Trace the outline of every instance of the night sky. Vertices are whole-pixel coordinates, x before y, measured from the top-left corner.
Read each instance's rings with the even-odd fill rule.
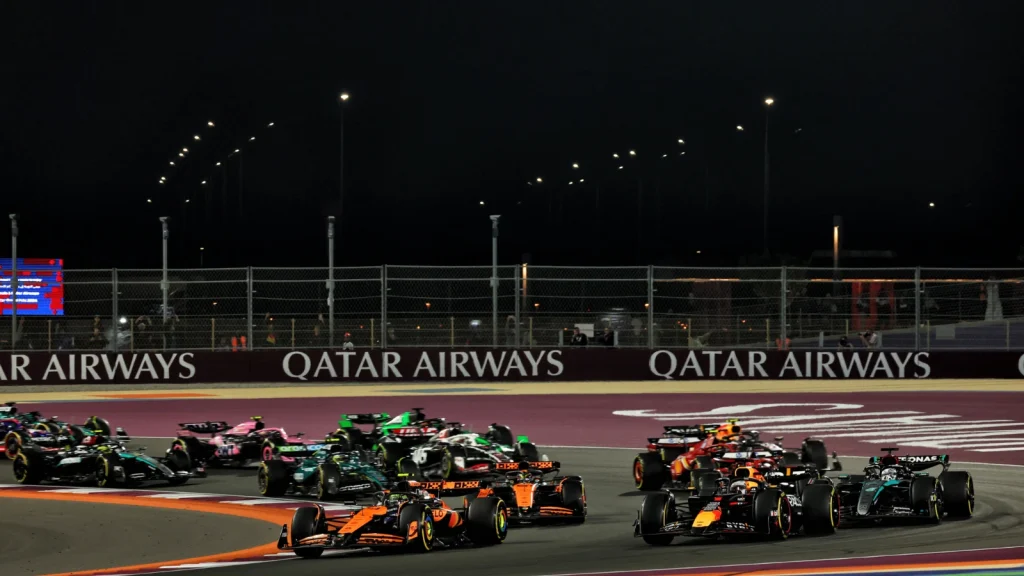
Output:
[[[338,213],[340,92],[352,94],[345,106],[345,197],[336,246],[338,264],[490,264],[490,214],[501,214],[501,261],[562,265],[735,265],[762,254],[763,153],[767,95],[776,100],[770,112],[771,189],[768,246],[775,262],[807,263],[813,250],[830,250],[833,214],[844,218],[844,248],[896,251],[898,265],[1019,266],[1024,208],[1019,152],[1022,129],[1021,20],[1024,3],[1017,1],[815,2],[284,2],[6,2],[0,11],[4,40],[0,172],[3,209],[21,214],[20,257],[65,258],[65,267],[160,267],[160,216],[171,216],[171,266],[197,267],[202,246],[205,266],[325,266],[327,257],[326,216]]]

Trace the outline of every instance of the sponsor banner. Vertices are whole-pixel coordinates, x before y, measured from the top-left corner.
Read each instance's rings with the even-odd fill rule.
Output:
[[[664,349],[660,350],[620,349],[402,349],[390,350],[315,350],[232,352],[113,352],[0,353],[0,382],[18,384],[49,383],[162,383],[277,382],[473,381],[576,381],[834,379],[953,379],[968,378],[1017,379],[1024,377],[1024,355],[1018,352],[976,351],[840,351],[806,350],[785,351]]]

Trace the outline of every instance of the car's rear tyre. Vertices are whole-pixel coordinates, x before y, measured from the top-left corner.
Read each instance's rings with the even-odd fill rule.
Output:
[[[972,477],[968,471],[947,471],[939,476],[939,482],[942,490],[943,504],[945,511],[950,517],[967,518],[973,516],[975,499],[975,490]]]
[[[487,436],[491,441],[497,444],[505,446],[513,446],[515,443],[515,439],[509,427],[504,425],[492,425],[488,431]]]
[[[926,476],[913,478],[910,493],[911,505],[915,512],[928,522],[937,524],[941,522],[943,514],[942,505],[942,490],[937,478]]]
[[[456,477],[459,473],[460,467],[457,463],[457,459],[461,458],[464,463],[468,456],[468,452],[464,446],[446,446],[441,459],[441,471],[444,479],[451,479]]]
[[[55,436],[60,434],[60,426],[54,423],[48,422],[39,422],[32,427],[38,430],[43,431]]]
[[[23,445],[23,440],[21,434],[14,431],[12,431],[7,433],[4,439],[5,453],[7,458],[11,460],[15,460]]]
[[[586,498],[584,485],[581,480],[573,479],[569,479],[562,482],[561,487],[561,496],[563,506],[572,510],[576,515],[569,520],[579,523],[584,523],[587,513]]]
[[[337,491],[342,481],[340,467],[336,464],[332,462],[326,462],[318,466],[317,477],[317,498],[322,501],[329,501],[337,498]]]
[[[820,484],[810,484],[804,489],[801,500],[804,531],[807,535],[820,536],[834,534],[840,523],[840,495],[833,485],[826,483]]]
[[[418,464],[409,457],[404,457],[399,460],[396,466],[396,469],[401,478],[405,480],[418,481],[422,481],[424,478],[421,470]]]
[[[775,489],[770,489],[757,493],[754,500],[753,518],[755,527],[763,534],[774,539],[785,539],[791,534],[793,523],[793,513],[789,500],[781,490]]]
[[[540,456],[539,449],[533,443],[527,442],[515,444],[515,456],[517,460],[525,460],[533,462],[540,461]]]
[[[396,470],[397,463],[404,457],[408,455],[408,448],[398,443],[389,443],[387,444],[379,444],[377,448],[381,464],[385,470]]]
[[[652,452],[645,452],[637,455],[633,463],[633,477],[636,488],[643,491],[653,491],[660,490],[668,478],[668,473],[660,455]]]
[[[467,511],[467,525],[466,532],[467,536],[476,546],[488,546],[500,544],[505,540],[508,530],[508,510],[506,505],[501,499],[492,497],[476,498],[471,502]]]
[[[16,482],[20,484],[37,484],[43,479],[44,473],[42,459],[32,452],[19,452],[13,460],[12,467],[12,471]]]
[[[86,429],[84,426],[76,425],[67,425],[67,434],[72,440],[74,445],[79,445],[88,437],[92,435],[91,431]]]
[[[406,544],[411,551],[422,552],[428,552],[432,550],[434,542],[434,529],[431,511],[424,504],[416,503],[410,503],[402,506],[399,516],[399,534],[406,535]],[[410,527],[415,522],[415,528]]]
[[[85,425],[92,429],[95,432],[106,437],[110,437],[113,429],[107,420],[101,417],[93,416],[88,419]]]
[[[289,486],[288,469],[287,465],[282,461],[278,460],[262,461],[257,473],[258,489],[261,495],[269,497],[279,497],[285,495]]]
[[[668,546],[673,540],[675,536],[668,534],[657,534],[664,526],[676,520],[676,514],[674,500],[671,494],[667,492],[657,492],[646,495],[642,501],[640,513],[640,529],[644,542],[653,546]]]
[[[326,531],[326,526],[324,520],[321,516],[317,507],[303,507],[296,510],[293,516],[290,533],[293,546],[303,539]],[[296,555],[305,559],[314,559],[319,557],[323,554],[324,548],[318,547],[316,548],[305,548],[293,550]]]
[[[187,453],[182,451],[171,451],[164,459],[166,466],[175,472],[181,471],[188,472],[191,470],[191,460]],[[189,476],[176,476],[168,480],[169,484],[173,486],[184,484],[189,480]]]
[[[95,461],[96,465],[96,483],[98,487],[111,487],[115,486],[120,482],[115,473],[115,469],[119,461],[118,455],[111,453],[103,453],[98,456]]]
[[[828,454],[825,444],[819,440],[805,440],[801,449],[801,460],[805,463],[813,464],[817,468],[822,471],[827,470],[829,465]]]
[[[268,438],[262,443],[260,454],[262,462],[272,460],[277,456],[277,447],[285,445],[288,443],[282,438],[278,437]]]

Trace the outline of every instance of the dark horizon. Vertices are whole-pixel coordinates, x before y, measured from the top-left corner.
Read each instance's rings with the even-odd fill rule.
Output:
[[[831,249],[832,216],[843,216],[845,250],[894,250],[893,266],[1019,267],[1022,174],[1014,165],[1021,122],[1019,3],[911,2],[872,9],[862,5],[744,5],[743,10],[703,3],[632,6],[610,2],[519,4],[512,10],[470,3],[408,3],[401,12],[355,3],[285,5],[266,2],[225,2],[200,9],[83,1],[52,12],[34,5],[10,6],[5,128],[0,151],[6,211],[20,213],[19,257],[64,259],[66,268],[159,268],[161,215],[171,217],[171,267],[198,267],[200,245],[205,266],[326,266],[326,216],[337,213],[339,174],[339,92],[352,94],[345,111],[345,196],[336,249],[336,266],[392,264],[490,265],[490,214],[501,213],[501,263],[516,264],[525,253],[537,265],[637,265],[734,266],[761,254],[765,97],[771,96],[769,242],[772,254],[805,263],[813,251]],[[233,149],[243,148],[245,216],[239,220],[239,168]],[[214,164],[225,161],[227,183]]]

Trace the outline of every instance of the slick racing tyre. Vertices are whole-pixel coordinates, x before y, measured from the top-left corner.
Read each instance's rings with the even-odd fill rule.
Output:
[[[405,480],[418,481],[425,480],[418,464],[409,457],[403,457],[397,463],[396,470],[400,477]]]
[[[693,469],[698,470],[702,470],[715,469],[714,461],[711,456],[699,456],[694,459],[693,464]]]
[[[674,535],[658,534],[666,525],[676,520],[676,513],[674,500],[671,494],[667,492],[657,492],[646,495],[641,503],[640,518],[640,530],[643,540],[648,544],[654,546],[667,546],[674,540]]]
[[[400,459],[407,456],[409,451],[407,447],[397,443],[389,443],[385,444],[381,443],[377,448],[381,464],[385,470],[391,471],[396,469],[397,464]]]
[[[108,452],[98,455],[95,460],[96,469],[95,476],[97,486],[103,488],[116,486],[119,482],[119,478],[117,477],[116,468],[121,461],[116,454]]]
[[[804,531],[807,535],[818,536],[834,534],[840,523],[840,494],[833,485],[828,483],[820,484],[810,484],[804,489],[801,500]]]
[[[817,440],[805,440],[801,449],[801,459],[804,464],[812,464],[819,470],[823,471],[827,470],[829,466],[828,453],[824,442]]]
[[[500,544],[505,540],[508,530],[508,511],[506,505],[501,499],[492,497],[474,499],[470,504],[466,514],[467,525],[466,530],[467,537],[477,546],[488,546]]]
[[[428,552],[432,550],[434,542],[434,529],[432,513],[423,503],[410,503],[402,506],[399,516],[398,529],[400,534],[405,535],[408,548],[413,551],[420,552]]]
[[[329,436],[331,442],[336,444],[342,447],[341,451],[348,452],[363,447],[363,435],[360,430],[353,428],[347,428],[343,429],[339,428],[334,433]]]
[[[293,547],[302,539],[326,532],[326,527],[324,519],[320,517],[319,508],[312,506],[298,508],[293,516],[290,533]],[[295,554],[304,559],[313,559],[318,558],[323,554],[324,548],[318,547],[316,548],[306,548],[293,550]]]
[[[540,461],[540,456],[538,448],[533,443],[527,442],[522,443],[515,444],[515,456],[516,460],[527,460],[533,462]]]
[[[453,479],[458,476],[460,469],[464,467],[465,463],[468,458],[468,453],[465,447],[461,446],[454,445],[445,447],[441,460],[441,472],[444,479],[447,480]],[[458,462],[459,458],[464,462],[461,466]]]
[[[22,435],[18,432],[12,431],[7,433],[4,439],[5,453],[7,458],[11,460],[15,460],[23,445],[23,440]]]
[[[652,452],[645,452],[637,455],[633,464],[633,477],[636,489],[643,491],[653,491],[660,490],[664,484],[668,479],[668,473],[660,455]]]
[[[561,483],[561,493],[562,505],[574,511],[574,515],[569,521],[579,523],[585,522],[587,511],[585,490],[582,480],[574,479],[567,479]]]
[[[274,497],[279,497],[285,495],[289,486],[288,467],[283,461],[278,460],[262,461],[257,474],[258,489],[261,496]]]
[[[50,434],[56,436],[60,434],[60,425],[50,422],[40,422],[32,426],[36,429]]]
[[[266,461],[273,460],[277,454],[277,447],[288,444],[283,438],[277,437],[267,438],[262,444],[260,453],[262,461]]]
[[[757,493],[754,500],[753,518],[755,527],[763,534],[773,539],[785,539],[790,535],[793,525],[793,512],[789,501],[785,494],[779,489],[770,489]]]
[[[927,476],[915,477],[911,483],[910,495],[911,507],[920,517],[928,522],[937,524],[941,522],[943,514],[942,505],[942,489],[937,478]]]
[[[974,515],[975,490],[972,477],[968,471],[946,471],[940,475],[939,480],[942,491],[943,505],[949,517],[960,518],[968,518]]]
[[[108,438],[110,437],[113,430],[110,425],[110,424],[106,419],[95,416],[88,418],[85,425],[97,433]]]
[[[497,444],[504,446],[513,446],[515,443],[515,438],[508,426],[496,424],[492,424],[489,428],[488,432],[486,435],[488,439]]]
[[[342,480],[340,467],[336,464],[332,462],[326,462],[318,466],[317,475],[317,498],[322,501],[330,501],[337,497],[338,488],[341,484]]]
[[[723,476],[716,470],[709,470],[705,469],[691,472],[691,479],[694,492],[700,495],[705,495],[709,493],[713,493],[717,488],[717,480]]]
[[[173,451],[168,454],[164,460],[166,466],[175,472],[181,471],[188,472],[191,470],[191,461],[187,453],[180,451]],[[168,481],[170,485],[175,486],[183,484],[187,482],[189,478],[188,476],[176,476]]]
[[[20,484],[37,484],[42,480],[44,475],[43,464],[38,456],[34,452],[21,452],[16,455],[12,464],[12,471],[16,482]]]

